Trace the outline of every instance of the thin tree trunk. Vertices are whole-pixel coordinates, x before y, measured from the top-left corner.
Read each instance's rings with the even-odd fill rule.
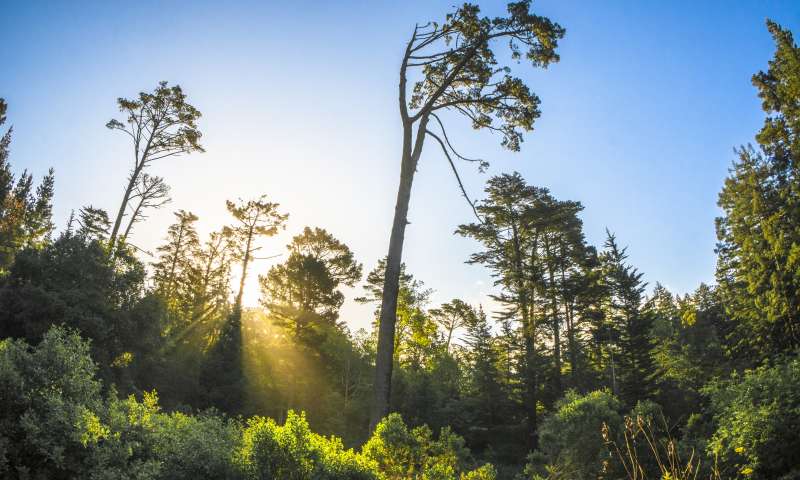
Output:
[[[235,302],[235,310],[240,313],[242,306],[243,289],[245,284],[248,264],[250,259],[251,245],[253,234],[253,228],[251,227],[249,231],[243,258],[242,271],[239,288]]]
[[[423,116],[420,120],[412,151],[412,124],[404,121],[404,137],[400,179],[386,265],[379,321],[378,342],[376,357],[376,370],[373,406],[370,419],[370,431],[374,430],[378,423],[389,413],[391,393],[391,381],[393,366],[395,339],[396,315],[404,238],[413,179],[424,141],[425,130],[429,116]]]
[[[546,247],[548,258],[547,263],[549,282],[550,297],[551,303],[553,338],[554,343],[553,348],[555,367],[555,385],[558,392],[562,392],[562,382],[561,375],[562,365],[561,361],[560,328],[560,322],[558,312],[558,305],[556,297],[554,269],[553,264],[553,253],[550,249],[550,243],[546,240]]]
[[[116,240],[129,199],[138,178],[141,169],[136,168],[130,178],[129,183],[125,191],[120,207],[118,211],[112,231],[109,240],[108,247],[110,252],[113,252]]]
[[[569,299],[567,294],[564,294],[564,310],[567,329],[568,343],[571,372],[572,387],[576,387],[577,373],[577,346],[575,338],[574,322],[574,318],[571,300]],[[562,289],[566,284],[566,279],[563,264],[561,270]]]
[[[142,199],[138,204],[133,213],[131,217],[123,234],[120,238],[121,242],[125,242],[139,213],[144,202]]]

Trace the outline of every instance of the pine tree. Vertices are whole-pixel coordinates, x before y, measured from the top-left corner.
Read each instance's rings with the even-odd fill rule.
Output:
[[[656,370],[653,358],[653,344],[651,334],[653,318],[643,307],[643,294],[647,284],[642,281],[643,273],[626,263],[627,256],[626,249],[618,246],[615,236],[609,232],[605,245],[606,249],[603,256],[606,272],[609,297],[607,318],[612,340],[608,345],[610,357],[612,391],[620,396],[631,405],[635,405],[636,401],[650,397],[654,389],[654,379]]]
[[[13,262],[15,255],[24,248],[42,248],[49,240],[53,229],[52,216],[52,200],[54,192],[54,174],[51,168],[34,191],[33,184],[33,176],[25,170],[17,179],[12,172],[9,160],[9,150],[12,132],[10,127],[0,139],[0,277],[4,274]],[[6,122],[7,104],[0,97],[0,127]]]
[[[194,224],[199,218],[190,212],[180,210],[174,213],[176,220],[174,224],[170,225],[167,231],[166,243],[158,247],[159,257],[158,261],[153,264],[153,280],[156,292],[163,298],[172,317],[170,321],[170,327],[191,322],[192,294],[192,287],[191,282],[197,268],[195,259],[200,246],[198,237]]]
[[[494,432],[502,430],[502,426],[508,421],[508,395],[501,380],[501,374],[498,368],[501,363],[501,352],[482,306],[476,311],[469,305],[470,314],[464,316],[465,335],[464,342],[468,348],[466,355],[467,369],[467,382],[464,401],[471,432],[489,432],[480,443],[475,437],[471,443],[484,446],[494,439]]]
[[[763,127],[756,137],[757,147],[747,146],[736,150],[738,156],[719,196],[718,204],[725,214],[717,219],[718,255],[717,280],[727,313],[739,325],[728,339],[732,351],[740,358],[754,360],[792,350],[800,345],[800,269],[800,129],[800,51],[789,31],[768,20],[767,26],[776,44],[776,52],[767,70],[752,77],[767,116]]]
[[[335,238],[324,229],[306,227],[302,233],[294,237],[287,247],[290,253],[288,258],[284,263],[273,266],[265,276],[259,277],[262,293],[262,303],[276,319],[281,324],[288,327],[290,333],[296,338],[302,338],[321,321],[330,326],[337,326],[338,312],[344,301],[344,295],[340,290],[341,286],[352,286],[361,279],[362,265],[355,261],[353,253],[346,245]]]
[[[77,234],[89,240],[104,242],[107,238],[110,231],[111,223],[105,210],[89,205],[81,208],[78,215],[78,226]]]

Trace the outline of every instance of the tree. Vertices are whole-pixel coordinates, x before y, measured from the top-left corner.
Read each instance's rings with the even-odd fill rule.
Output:
[[[238,260],[242,262],[242,267],[238,291],[235,299],[234,310],[240,312],[244,288],[249,264],[253,257],[253,253],[262,248],[254,246],[258,237],[275,235],[280,228],[285,228],[284,224],[288,218],[288,214],[282,214],[278,212],[279,204],[267,201],[265,194],[257,199],[245,202],[240,200],[238,204],[231,201],[226,201],[227,208],[236,221],[234,225],[225,228],[234,245],[234,250]]]
[[[105,242],[107,239],[111,225],[108,215],[106,211],[89,205],[81,208],[78,217],[78,235],[90,240],[95,240]]]
[[[126,228],[120,239],[122,242],[126,242],[129,235],[134,224],[142,221],[147,218],[143,211],[152,208],[159,208],[170,202],[171,198],[169,197],[170,187],[165,183],[163,178],[143,173],[140,180],[131,196],[130,200],[135,201],[136,205],[133,207],[131,215]]]
[[[8,160],[12,131],[10,127],[0,139],[0,276],[11,266],[17,252],[26,247],[40,248],[47,242],[53,229],[52,216],[52,200],[54,193],[54,173],[52,167],[43,178],[39,186],[34,191],[32,175],[25,170],[19,178],[15,178]],[[7,103],[0,97],[0,127],[6,122]]]
[[[482,308],[476,310],[472,309],[473,314],[465,317],[465,335],[464,342],[468,348],[466,352],[467,370],[467,383],[463,402],[468,413],[469,437],[471,448],[475,449],[477,445],[486,446],[498,440],[496,432],[502,431],[503,425],[508,423],[508,394],[501,380],[501,374],[498,368],[501,362],[499,349],[495,338],[492,334],[491,327]]]
[[[394,356],[398,357],[399,346],[405,343],[407,337],[410,333],[412,317],[421,313],[428,303],[433,290],[426,288],[423,281],[417,279],[411,274],[406,272],[406,265],[402,264],[398,299],[395,343],[393,347]],[[383,283],[385,279],[386,259],[384,258],[379,260],[375,268],[367,275],[364,287],[365,295],[354,299],[360,303],[374,303],[378,305],[375,313],[376,317],[376,329],[379,319],[383,288]]]
[[[232,254],[232,246],[229,236],[223,231],[211,233],[208,239],[203,246],[197,253],[197,264],[196,277],[193,281],[193,303],[194,311],[192,317],[193,322],[217,317],[229,306],[230,290],[230,277]]]
[[[723,209],[723,215],[717,219],[718,255],[717,279],[727,312],[737,323],[739,332],[729,340],[739,343],[733,347],[740,358],[759,358],[771,356],[800,347],[800,273],[800,178],[797,173],[800,165],[800,51],[789,31],[768,20],[767,26],[776,44],[776,51],[768,69],[753,76],[752,80],[767,115],[762,128],[756,137],[757,147],[747,146],[735,150],[738,156],[719,195],[718,205]]]
[[[430,311],[434,319],[440,327],[444,329],[445,333],[445,350],[449,352],[454,331],[467,325],[473,318],[476,314],[474,308],[462,300],[458,299],[454,299],[449,302],[442,304],[438,309],[434,309]]]
[[[24,338],[31,342],[38,342],[51,326],[63,324],[76,329],[84,336],[92,340],[93,352],[105,379],[114,380],[121,389],[130,388],[139,366],[146,364],[150,356],[159,346],[163,318],[160,303],[145,290],[145,267],[128,249],[121,249],[113,260],[108,257],[104,243],[80,234],[62,234],[42,249],[26,248],[19,252],[6,280],[0,287],[0,337]]]
[[[450,143],[438,113],[448,110],[463,115],[472,123],[473,128],[498,132],[503,138],[502,145],[513,151],[519,150],[523,131],[530,131],[539,113],[539,100],[520,79],[511,76],[509,67],[499,65],[492,48],[495,43],[505,42],[509,46],[512,59],[518,61],[524,56],[534,66],[544,67],[559,60],[556,53],[557,41],[564,36],[564,29],[546,18],[530,13],[530,0],[508,4],[508,16],[495,18],[481,17],[478,6],[466,4],[447,16],[445,22],[416,25],[401,62],[398,100],[403,131],[400,179],[389,245],[382,298],[376,364],[375,398],[371,418],[372,428],[389,412],[396,314],[403,246],[412,183],[426,138],[430,135],[440,146],[457,174],[449,152],[461,159]],[[407,89],[408,75],[416,68],[422,78],[415,84],[409,98]],[[427,127],[432,118],[440,128],[438,134]]]
[[[643,293],[647,285],[642,280],[643,273],[626,263],[627,255],[626,248],[620,248],[614,235],[608,232],[602,259],[606,273],[606,280],[609,295],[607,307],[606,321],[609,322],[610,339],[608,347],[611,365],[611,383],[612,393],[620,396],[632,406],[637,400],[648,398],[653,392],[653,387],[656,371],[653,355],[654,347],[651,336],[653,316],[643,309]]]
[[[198,220],[197,216],[190,212],[180,210],[174,213],[177,222],[168,227],[166,243],[158,247],[159,257],[158,261],[153,264],[153,280],[156,290],[166,302],[169,312],[181,318],[173,318],[171,323],[191,321],[190,317],[192,305],[192,281],[196,271],[195,258],[200,247],[198,236],[193,224]]]
[[[131,138],[133,149],[133,163],[119,208],[109,238],[109,251],[113,253],[128,205],[135,194],[137,187],[142,185],[144,170],[157,160],[185,153],[204,152],[203,147],[199,143],[201,133],[196,124],[201,114],[195,107],[186,102],[186,96],[179,85],[170,87],[163,80],[152,93],[141,92],[137,99],[118,98],[117,102],[119,109],[125,116],[124,121],[113,119],[106,124],[107,128],[123,132]],[[141,209],[136,209],[130,225],[136,220],[136,215],[140,215]],[[131,232],[128,227],[126,235]]]
[[[290,253],[286,262],[272,267],[266,276],[259,277],[263,297],[262,304],[282,323],[288,325],[296,338],[302,337],[307,329],[312,327],[315,319],[321,319],[334,326],[338,318],[338,311],[344,301],[344,295],[339,289],[341,285],[352,286],[361,279],[362,267],[354,258],[352,251],[344,244],[323,229],[306,227],[300,235],[295,236],[287,247]]]
[[[501,292],[493,298],[506,308],[497,315],[502,320],[512,320],[519,323],[523,342],[522,364],[520,371],[524,388],[523,400],[526,422],[526,440],[529,448],[536,448],[537,406],[539,399],[541,351],[541,340],[544,333],[536,307],[544,271],[538,248],[542,233],[530,227],[534,209],[540,208],[541,198],[548,192],[528,185],[517,172],[513,174],[504,174],[490,178],[485,189],[486,198],[475,207],[482,221],[459,226],[456,233],[478,240],[485,250],[471,255],[468,262],[482,264],[491,269],[496,285],[501,287]]]

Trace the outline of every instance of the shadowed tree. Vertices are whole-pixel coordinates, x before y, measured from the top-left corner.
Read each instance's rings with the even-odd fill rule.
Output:
[[[468,263],[479,263],[491,269],[495,285],[501,287],[500,293],[492,297],[504,306],[504,310],[498,313],[498,319],[518,321],[522,335],[522,356],[519,371],[524,391],[522,401],[525,411],[527,446],[532,449],[536,448],[537,410],[541,378],[541,361],[543,346],[540,338],[544,335],[541,314],[537,308],[537,299],[540,295],[544,268],[540,252],[543,232],[532,226],[532,220],[538,217],[545,199],[548,195],[547,190],[528,185],[519,173],[492,176],[485,189],[486,198],[475,207],[483,221],[459,226],[457,233],[463,236],[472,238],[483,244],[484,250],[470,256]]]
[[[134,224],[139,222],[147,218],[143,211],[152,208],[160,208],[171,201],[169,194],[171,189],[164,181],[163,177],[153,176],[144,173],[135,188],[130,200],[135,202],[126,228],[120,239],[123,243],[126,241]]]
[[[465,116],[475,129],[484,129],[499,133],[504,147],[514,151],[519,150],[523,132],[532,130],[534,121],[539,115],[539,100],[520,79],[510,75],[512,69],[499,63],[494,54],[495,45],[509,46],[511,60],[519,62],[523,59],[536,67],[545,67],[559,58],[555,51],[558,39],[563,38],[564,28],[546,18],[530,13],[530,1],[508,3],[508,16],[492,18],[481,17],[478,6],[466,4],[447,16],[444,23],[431,23],[416,26],[406,47],[400,67],[398,100],[403,131],[400,179],[388,252],[382,298],[376,362],[375,396],[371,418],[373,428],[389,411],[395,324],[403,246],[412,182],[426,138],[430,136],[440,145],[458,178],[452,155],[462,160],[471,160],[456,153],[445,132],[445,124],[438,114],[448,111]],[[411,74],[419,77],[409,95],[407,83]],[[483,168],[486,162],[474,160]],[[436,127],[428,128],[432,118]]]
[[[225,231],[230,237],[234,245],[234,250],[237,257],[242,263],[242,267],[238,291],[235,299],[234,310],[240,313],[243,292],[246,280],[247,272],[250,261],[254,259],[253,254],[261,248],[254,245],[258,237],[275,235],[280,228],[285,228],[285,223],[288,218],[288,214],[282,214],[278,212],[279,204],[267,201],[265,194],[257,199],[245,202],[240,200],[238,204],[231,201],[226,201],[227,208],[236,221],[234,225],[226,227]]]
[[[216,318],[228,308],[230,299],[230,275],[232,255],[231,251],[232,245],[229,236],[222,232],[212,232],[205,244],[197,253],[197,262],[196,277],[193,282],[193,307],[192,322],[203,321],[209,318]]]
[[[454,299],[449,302],[442,304],[439,308],[430,310],[430,312],[435,322],[445,331],[445,349],[449,353],[454,331],[469,324],[477,314],[473,307],[460,299]]]
[[[131,138],[133,150],[133,166],[129,174],[127,184],[109,237],[109,251],[113,253],[125,214],[147,167],[157,160],[184,153],[201,152],[205,151],[199,143],[201,135],[196,123],[201,114],[195,107],[186,102],[186,96],[179,85],[170,87],[163,80],[152,93],[141,92],[137,99],[117,99],[119,110],[125,114],[124,122],[113,118],[105,125],[110,129],[123,132]]]
[[[13,174],[8,160],[12,131],[10,127],[0,139],[0,275],[10,266],[17,252],[26,247],[41,248],[49,239],[53,229],[52,218],[52,199],[54,192],[54,175],[51,168],[34,191],[33,176],[25,170],[17,179]],[[0,97],[0,125],[5,124],[7,105],[4,100]]]
[[[323,229],[306,227],[302,234],[295,236],[287,247],[290,253],[286,262],[272,267],[267,275],[259,278],[263,295],[262,302],[276,318],[279,323],[287,324],[296,338],[300,338],[316,319],[321,319],[330,324],[336,324],[339,309],[344,301],[344,295],[339,289],[340,285],[352,286],[361,279],[362,265],[355,261],[353,253],[346,245],[335,238]]]
[[[81,208],[79,212],[77,221],[79,226],[77,231],[78,235],[90,240],[104,241],[107,239],[111,225],[107,212],[104,210],[90,205]]]
[[[176,222],[168,227],[166,243],[158,247],[159,257],[158,261],[152,264],[155,289],[165,302],[169,312],[173,317],[168,328],[174,328],[176,321],[183,323],[188,321],[192,303],[192,287],[191,283],[195,275],[195,257],[200,247],[198,236],[194,224],[199,218],[191,212],[180,210],[174,213]]]

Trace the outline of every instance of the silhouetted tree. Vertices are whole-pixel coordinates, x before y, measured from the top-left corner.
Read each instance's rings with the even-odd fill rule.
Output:
[[[395,323],[404,237],[413,178],[427,136],[433,137],[441,147],[458,176],[449,153],[466,160],[452,148],[438,113],[448,110],[465,116],[475,129],[485,129],[500,133],[503,147],[518,151],[523,131],[530,131],[540,113],[538,109],[539,100],[520,79],[511,76],[509,66],[499,66],[493,48],[496,43],[509,45],[511,60],[519,60],[523,57],[534,66],[544,67],[559,60],[556,53],[557,41],[564,36],[564,28],[546,18],[530,13],[530,0],[509,3],[507,16],[494,18],[480,17],[480,8],[467,3],[448,16],[443,23],[432,22],[415,28],[401,61],[398,100],[403,131],[400,179],[388,251],[382,299],[376,363],[375,397],[371,419],[372,428],[389,412]],[[409,97],[407,84],[409,73],[416,68],[421,78],[416,82]],[[436,122],[437,128],[428,129],[431,118]]]
[[[346,245],[335,238],[324,229],[306,227],[300,235],[295,236],[287,247],[290,253],[288,259],[283,263],[273,266],[266,275],[259,278],[262,292],[262,303],[279,322],[286,325],[296,338],[301,338],[318,318],[332,325],[336,325],[339,309],[344,301],[344,295],[339,289],[341,285],[352,286],[361,279],[362,265],[355,261],[353,253]]]
[[[135,202],[126,228],[120,239],[123,242],[127,241],[129,235],[134,224],[142,221],[148,217],[144,213],[146,209],[155,208],[159,208],[165,205],[171,201],[169,194],[170,188],[161,177],[148,175],[144,173],[141,178],[129,200]]]
[[[184,153],[201,152],[205,151],[199,143],[201,133],[195,124],[202,114],[194,107],[186,102],[186,96],[179,85],[170,87],[163,80],[152,93],[141,92],[137,99],[118,98],[117,102],[119,109],[125,116],[123,121],[112,119],[106,125],[109,129],[123,132],[131,138],[133,150],[133,163],[119,208],[109,238],[109,250],[113,254],[117,240],[128,205],[140,184],[145,169],[157,160]]]

